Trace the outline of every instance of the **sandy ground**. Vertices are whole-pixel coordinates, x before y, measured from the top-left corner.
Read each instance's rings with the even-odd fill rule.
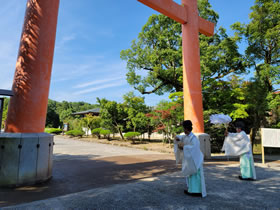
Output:
[[[0,208],[5,209],[279,209],[280,205],[280,164],[276,160],[264,165],[256,162],[257,181],[242,181],[238,179],[239,171],[239,161],[229,161],[217,159],[205,161],[204,168],[208,196],[204,198],[187,196],[183,192],[185,184],[185,179],[181,174],[180,169],[174,165],[174,157],[170,154],[125,147],[121,147],[93,142],[78,141],[71,139],[55,137],[54,166],[53,179],[48,183],[42,185],[26,187],[15,189],[0,189]]]

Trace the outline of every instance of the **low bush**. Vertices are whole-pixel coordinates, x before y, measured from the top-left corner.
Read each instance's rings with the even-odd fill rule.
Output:
[[[124,134],[124,137],[129,140],[133,140],[132,141],[134,144],[135,142],[134,143],[135,137],[142,135],[138,132],[128,132]]]
[[[125,137],[128,139],[134,138],[141,135],[139,132],[128,132],[124,134],[124,138]]]
[[[45,128],[45,132],[47,133],[54,134],[58,134],[62,133],[62,129],[58,128]]]
[[[84,131],[78,130],[72,130],[68,131],[64,134],[76,137],[81,137],[86,133]]]
[[[106,137],[106,139],[110,140],[110,134],[113,133],[109,130],[103,130],[103,128],[100,132],[100,134],[104,136],[105,139]]]
[[[100,138],[100,134],[101,130],[104,130],[101,128],[96,128],[92,130],[91,131],[92,135],[98,136],[97,137],[99,140]]]

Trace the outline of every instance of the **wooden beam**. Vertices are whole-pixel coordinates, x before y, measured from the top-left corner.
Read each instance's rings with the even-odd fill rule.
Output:
[[[178,4],[172,0],[138,0],[138,1],[155,10],[161,13],[178,22],[182,24],[188,23],[187,22],[187,10],[182,6]]]
[[[199,19],[199,32],[207,36],[212,36],[214,34],[214,30],[215,24],[200,17],[198,17]]]

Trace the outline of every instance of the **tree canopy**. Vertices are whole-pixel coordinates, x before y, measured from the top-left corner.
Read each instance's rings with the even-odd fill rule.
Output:
[[[160,95],[166,92],[181,92],[183,87],[182,82],[182,37],[181,24],[176,22],[169,18],[161,14],[159,15],[152,15],[144,26],[138,36],[138,39],[132,41],[131,49],[121,51],[121,58],[127,61],[127,70],[128,68],[127,79],[128,83],[141,93],[146,94],[154,93]],[[237,38],[228,36],[225,29],[221,27],[218,29],[213,37],[200,36],[201,71],[202,75],[202,85],[207,86],[212,81],[216,79],[222,79],[226,76],[232,73],[241,73],[245,71],[241,56],[238,51]],[[213,22],[217,23],[219,16],[211,7],[208,0],[199,0],[198,4],[200,16]]]

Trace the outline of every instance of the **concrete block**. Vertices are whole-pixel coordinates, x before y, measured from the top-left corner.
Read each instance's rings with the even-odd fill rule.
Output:
[[[40,147],[38,149],[37,171],[37,175],[36,179],[39,180],[45,180],[48,178],[50,178],[50,166],[52,166],[52,155],[50,147],[53,143],[53,136],[49,134],[44,133],[40,133],[39,136],[39,143]]]
[[[204,155],[204,158],[207,159],[211,159],[211,150],[210,135],[209,135],[205,133],[195,133],[195,134],[199,140],[200,142],[200,147],[201,151]]]
[[[21,149],[20,151],[21,139],[21,134],[14,134],[8,135],[4,133],[0,134],[0,186],[10,186],[15,185],[16,182],[17,184],[18,176],[18,168]]]
[[[30,180],[35,180],[36,178],[36,168],[38,152],[37,151],[37,146],[39,142],[39,138],[37,133],[23,133],[22,135],[21,144],[22,146],[20,155],[19,166],[18,183],[19,185],[30,182],[28,181]]]
[[[53,135],[48,134],[44,133],[2,133],[0,136],[0,186],[16,186],[39,183],[40,182],[45,181],[51,178],[52,174],[53,139]]]

